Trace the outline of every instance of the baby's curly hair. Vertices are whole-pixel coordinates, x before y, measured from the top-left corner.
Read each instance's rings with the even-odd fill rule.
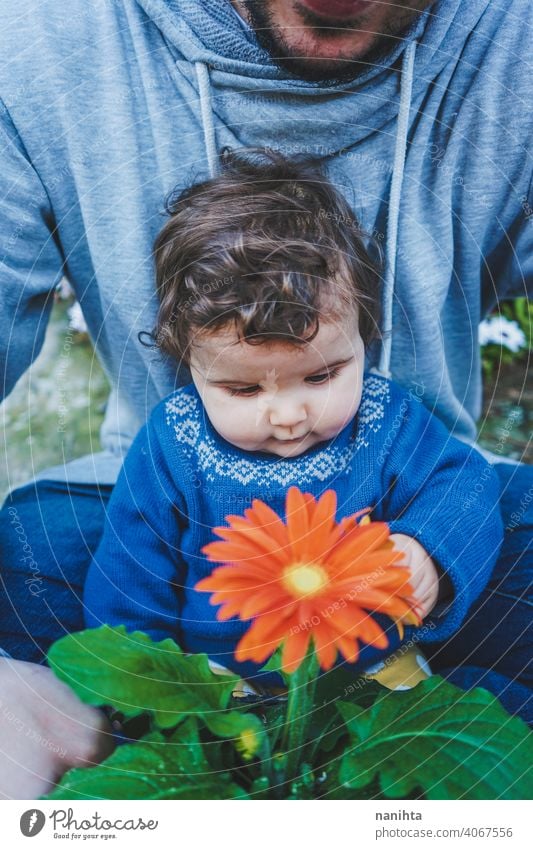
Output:
[[[253,345],[270,340],[302,345],[314,339],[321,321],[337,320],[351,313],[358,316],[359,332],[367,345],[378,332],[380,292],[380,273],[365,244],[367,239],[345,199],[323,175],[316,161],[288,158],[270,149],[256,149],[243,152],[227,151],[221,158],[221,175],[195,184],[167,201],[168,220],[154,243],[157,288],[160,304],[154,336],[157,348],[179,361],[188,364],[195,334],[234,329],[239,337]]]

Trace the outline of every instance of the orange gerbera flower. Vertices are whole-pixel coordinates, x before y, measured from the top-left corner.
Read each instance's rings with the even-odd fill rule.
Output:
[[[381,612],[393,618],[403,636],[403,622],[420,623],[409,579],[409,568],[396,565],[403,555],[394,549],[386,522],[370,522],[365,510],[336,522],[335,517],[337,499],[334,490],[328,490],[318,499],[291,486],[286,498],[286,523],[262,501],[254,500],[243,516],[226,516],[229,527],[218,527],[213,530],[222,540],[204,546],[203,551],[211,561],[225,563],[196,585],[196,589],[213,593],[210,603],[221,606],[216,618],[223,621],[235,616],[243,620],[255,619],[238,644],[235,654],[237,660],[265,661],[279,645],[283,643],[282,666],[288,672],[294,671],[305,657],[311,638],[321,667],[331,669],[339,652],[348,661],[355,662],[359,656],[359,640],[385,650],[388,644],[386,634],[369,612]]]

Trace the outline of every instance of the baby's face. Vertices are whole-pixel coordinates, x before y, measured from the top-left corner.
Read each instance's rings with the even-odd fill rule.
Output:
[[[195,337],[191,350],[191,372],[211,424],[225,440],[245,451],[263,451],[282,457],[295,457],[320,442],[335,437],[356,414],[361,400],[364,360],[364,345],[358,331],[356,318],[347,319],[342,322],[321,323],[319,331],[312,341],[302,346],[278,342],[269,342],[253,345],[239,339],[235,331],[223,331],[214,335],[203,334]]]

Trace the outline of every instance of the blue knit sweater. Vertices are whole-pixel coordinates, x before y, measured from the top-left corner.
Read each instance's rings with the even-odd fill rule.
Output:
[[[378,376],[366,375],[359,412],[337,437],[289,460],[262,453],[247,453],[224,441],[211,426],[193,384],[177,390],[158,405],[132,445],[110,501],[104,535],[89,570],[85,592],[87,626],[125,624],[129,630],[142,630],[159,640],[171,636],[188,652],[207,652],[211,658],[249,678],[258,670],[252,663],[236,664],[232,652],[248,625],[237,620],[218,622],[208,593],[194,591],[195,584],[215,567],[200,553],[203,546],[215,538],[211,528],[224,524],[227,514],[240,514],[258,497],[283,516],[287,488],[294,484],[316,496],[331,487],[338,495],[338,519],[370,505],[374,520],[387,520],[392,532],[414,536],[447,574],[453,586],[453,597],[438,605],[420,628],[407,627],[405,637],[429,641],[441,640],[456,631],[473,601],[486,585],[503,536],[498,504],[498,487],[495,474],[476,450],[451,437],[443,425],[425,409],[418,395]],[[357,669],[374,661],[383,654],[374,649],[362,651]]]

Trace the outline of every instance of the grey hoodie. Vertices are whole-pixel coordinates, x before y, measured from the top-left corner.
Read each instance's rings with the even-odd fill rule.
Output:
[[[478,322],[500,298],[523,295],[533,276],[533,199],[531,193],[532,72],[529,64],[533,0],[441,0],[419,17],[417,24],[386,61],[352,83],[328,86],[298,81],[276,67],[226,0],[16,0],[0,0],[0,94],[4,104],[0,112],[0,246],[0,362],[3,393],[7,393],[41,348],[55,285],[66,274],[78,296],[100,359],[114,387],[104,431],[104,453],[47,474],[114,482],[124,451],[156,402],[187,378],[138,342],[137,333],[153,328],[157,305],[151,255],[152,241],[163,223],[164,196],[195,178],[205,178],[216,169],[216,154],[224,146],[267,145],[287,153],[308,153],[322,157],[330,177],[345,194],[365,228],[384,246],[387,268],[384,302],[384,343],[370,364],[415,391],[458,437],[474,440],[481,401]]]

